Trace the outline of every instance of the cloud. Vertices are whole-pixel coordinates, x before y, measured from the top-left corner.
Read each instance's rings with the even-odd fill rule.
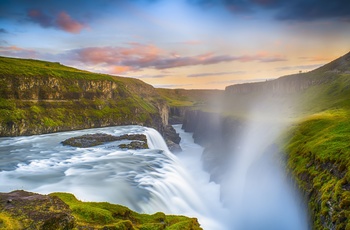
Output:
[[[290,1],[284,0],[280,10],[276,18],[280,20],[303,20],[301,21],[311,20],[331,18],[345,19],[346,20],[350,19],[350,1],[346,0],[335,0],[331,1],[327,0],[311,0],[307,1],[303,0]]]
[[[163,75],[161,74],[159,75],[147,75],[135,76],[135,78],[141,78],[139,79],[148,78],[163,78],[167,77],[167,75]]]
[[[280,20],[299,20],[303,21],[332,18],[337,18],[346,21],[350,20],[350,0],[292,0],[248,0],[244,1],[240,0],[187,0],[192,4],[209,9],[213,8],[215,6],[223,6],[225,9],[234,14],[252,14],[264,11],[275,12],[275,19]]]
[[[259,78],[255,79],[236,79],[232,80],[218,81],[212,81],[205,84],[240,84],[247,83],[258,82],[269,81],[274,79],[276,78],[268,78],[270,79],[262,78]]]
[[[280,55],[271,55],[265,52],[260,53],[255,55],[245,55],[237,57],[237,61],[238,60],[241,62],[249,62],[253,61],[266,62],[276,62],[287,61],[287,60],[284,56]]]
[[[202,44],[202,42],[198,40],[188,40],[190,41],[179,42],[179,44],[190,45],[198,45]]]
[[[38,57],[38,53],[36,51],[15,46],[0,46],[0,55],[5,56],[13,57],[30,58],[36,58]]]
[[[114,74],[122,74],[127,72],[131,70],[131,68],[127,66],[112,66],[110,71],[109,72],[109,73]]]
[[[153,85],[153,87],[158,88],[178,88],[190,86],[193,86],[193,84],[157,84]]]
[[[80,33],[80,31],[86,26],[81,23],[72,19],[66,12],[60,12],[56,19],[57,27],[58,27],[67,32],[74,33]]]
[[[321,56],[315,56],[311,57],[299,57],[299,59],[300,59],[312,62],[318,62],[322,61],[326,62],[336,59],[334,58],[329,58]]]
[[[231,72],[225,72],[209,73],[193,74],[188,75],[187,77],[201,77],[216,76],[226,75],[241,74],[246,73],[243,71],[235,71]]]
[[[8,33],[8,31],[3,28],[0,28],[0,33]]]
[[[54,20],[52,17],[41,11],[36,9],[31,9],[33,10],[29,10],[27,14],[28,18],[33,22],[37,23],[44,28],[53,27],[54,27]]]
[[[325,64],[316,64],[312,65],[306,65],[290,66],[276,68],[277,71],[295,70],[312,70],[322,66],[323,65]]]
[[[27,15],[30,21],[31,21],[40,25],[41,27],[46,28],[54,28],[62,30],[71,33],[80,33],[83,29],[87,27],[87,26],[73,19],[72,19],[70,15],[64,11],[61,12],[54,16],[49,15],[46,13],[40,10],[36,9],[33,9],[28,11]]]
[[[129,43],[127,47],[91,47],[79,49],[71,51],[71,55],[81,62],[87,64],[100,64],[129,67],[129,71],[147,68],[160,69],[167,69],[181,67],[201,65],[208,65],[234,61],[245,62],[257,61],[260,62],[275,62],[286,61],[287,59],[278,55],[270,55],[266,53],[262,53],[254,55],[233,56],[231,55],[214,55],[214,53],[208,53],[191,56],[182,56],[169,53],[153,45],[147,45],[136,43]]]

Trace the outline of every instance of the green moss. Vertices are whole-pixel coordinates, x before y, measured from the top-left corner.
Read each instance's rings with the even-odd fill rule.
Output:
[[[159,212],[152,215],[142,214],[137,213],[123,206],[102,202],[82,202],[76,199],[73,194],[63,193],[53,193],[49,196],[57,196],[67,204],[68,204],[76,221],[78,226],[91,227],[98,228],[96,229],[107,227],[110,229],[139,229],[150,230],[171,229],[192,230],[201,229],[196,219],[180,216],[169,216]]]
[[[22,227],[20,223],[10,215],[3,211],[1,211],[0,214],[0,229],[22,229]]]
[[[328,110],[324,112],[311,115],[301,121],[291,132],[290,139],[287,140],[286,151],[288,154],[288,165],[292,172],[295,176],[302,190],[309,194],[313,194],[310,198],[309,207],[313,214],[314,224],[314,229],[327,229],[329,225],[334,225],[338,229],[345,229],[345,224],[349,219],[350,205],[349,207],[350,193],[348,190],[350,186],[350,170],[350,139],[349,135],[350,131],[349,114],[348,110]]]

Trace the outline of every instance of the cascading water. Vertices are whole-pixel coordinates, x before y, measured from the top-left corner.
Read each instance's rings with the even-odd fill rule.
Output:
[[[169,151],[161,135],[154,129],[138,126],[125,126],[58,133],[26,137],[0,138],[0,152],[2,156],[0,160],[0,191],[7,192],[17,189],[22,189],[45,194],[58,191],[74,193],[80,199],[87,201],[105,201],[125,205],[136,211],[147,213],[154,213],[160,211],[170,214],[179,214],[197,217],[204,229],[224,229],[219,220],[213,217],[211,207],[207,204],[205,195],[206,187],[200,187],[198,183],[186,169],[176,156]],[[88,148],[79,148],[63,146],[60,142],[68,138],[89,133],[102,133],[116,135],[142,133],[146,135],[150,149],[142,150],[121,150],[116,146],[124,141],[115,143],[115,142]],[[217,197],[215,201],[220,207],[219,192],[217,192]],[[200,160],[196,163],[200,166]]]
[[[272,229],[303,230],[307,228],[303,221],[304,214],[300,209],[291,188],[283,176],[283,172],[276,165],[272,156],[268,157],[263,154],[256,154],[258,149],[263,149],[267,146],[262,137],[267,137],[265,126],[257,127],[253,123],[250,130],[247,126],[247,132],[242,139],[241,153],[232,162],[232,168],[222,185],[224,204],[220,200],[220,186],[209,181],[210,175],[202,170],[201,163],[201,155],[204,149],[193,142],[192,135],[181,130],[179,125],[174,127],[182,138],[180,145],[184,151],[174,156],[168,149],[161,135],[154,129],[138,126],[128,126],[94,129],[25,137],[0,138],[0,191],[7,192],[17,189],[22,189],[45,194],[60,191],[73,193],[80,199],[87,201],[105,201],[125,205],[136,211],[147,213],[162,211],[168,214],[178,214],[197,217],[202,227],[208,230],[259,230]],[[78,136],[89,133],[102,133],[116,135],[142,133],[146,135],[150,149],[142,150],[121,150],[116,146],[124,141],[115,142],[88,148],[79,148],[63,146],[61,141],[74,136]],[[251,138],[256,140],[253,145],[247,140]]]

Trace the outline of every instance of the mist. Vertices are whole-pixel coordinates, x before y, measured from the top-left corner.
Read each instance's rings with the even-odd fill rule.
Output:
[[[228,167],[221,179],[221,199],[223,204],[229,211],[231,217],[229,223],[232,229],[247,230],[278,230],[282,229],[289,230],[300,230],[309,229],[307,208],[292,179],[286,172],[285,155],[279,142],[283,134],[285,133],[292,123],[294,114],[298,111],[293,110],[296,100],[292,97],[285,96],[277,97],[268,93],[259,93],[255,97],[248,100],[244,106],[246,111],[240,134],[230,138],[233,146],[229,146],[232,152],[228,154]]]

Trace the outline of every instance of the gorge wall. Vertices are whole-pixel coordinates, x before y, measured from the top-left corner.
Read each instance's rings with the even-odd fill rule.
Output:
[[[350,174],[349,170],[350,160],[350,151],[347,138],[350,131],[349,119],[350,109],[349,99],[350,93],[349,70],[350,64],[346,69],[334,62],[314,71],[296,76],[292,75],[284,78],[266,82],[245,84],[226,87],[224,110],[217,113],[210,113],[203,110],[187,111],[183,123],[183,128],[187,131],[192,132],[195,141],[205,147],[202,157],[204,167],[211,175],[211,180],[221,184],[223,172],[229,167],[228,160],[239,148],[238,140],[250,119],[248,115],[256,105],[260,110],[255,110],[258,119],[268,118],[269,113],[264,114],[264,110],[272,110],[272,114],[279,112],[280,108],[285,109],[285,113],[281,113],[280,120],[289,119],[293,121],[284,134],[283,139],[277,141],[278,146],[271,146],[273,151],[277,151],[286,165],[286,171],[303,195],[308,205],[312,229],[350,229]],[[297,103],[280,107],[289,97],[295,97]],[[272,106],[265,106],[262,102],[263,96],[267,96]],[[350,54],[341,58],[341,63],[350,63]],[[314,80],[318,76],[320,80]],[[294,110],[298,112],[289,113]]]
[[[38,61],[7,58],[0,58],[1,67],[0,74],[0,136],[8,136],[29,135],[62,131],[120,125],[128,125],[133,124],[149,126],[154,128],[163,133],[164,129],[168,124],[169,109],[166,101],[161,98],[153,87],[137,79],[125,78],[96,74],[67,67],[54,63]]]

